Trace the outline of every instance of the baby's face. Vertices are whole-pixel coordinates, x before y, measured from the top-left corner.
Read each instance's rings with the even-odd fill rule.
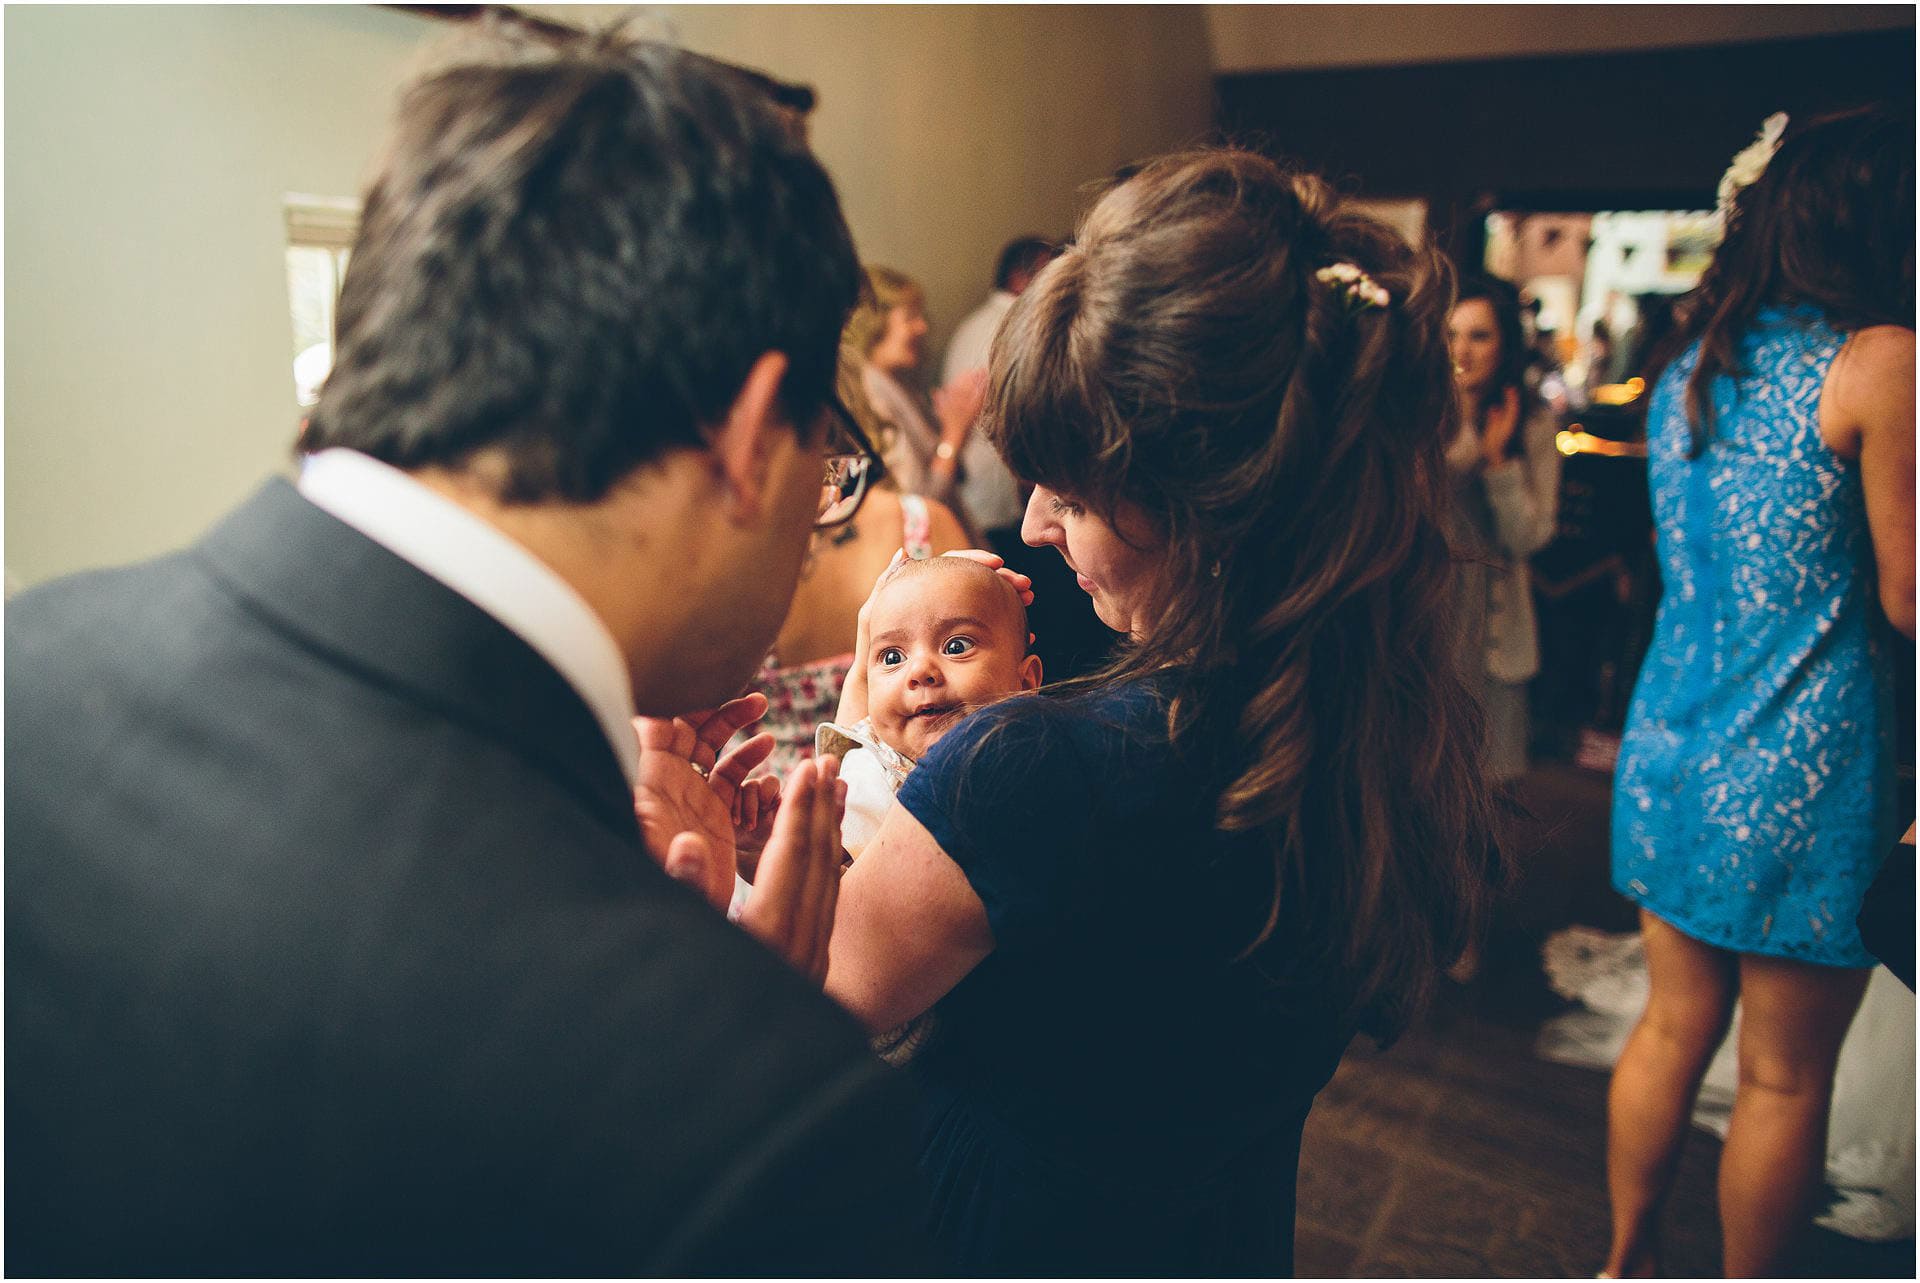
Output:
[[[1027,655],[1011,588],[989,574],[916,573],[887,584],[874,604],[869,624],[871,641],[867,656],[870,718],[880,739],[915,761],[968,711],[1039,684],[1039,660]]]

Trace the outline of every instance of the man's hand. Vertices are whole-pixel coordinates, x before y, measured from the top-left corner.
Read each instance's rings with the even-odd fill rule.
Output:
[[[740,926],[801,973],[817,983],[824,983],[842,862],[840,831],[847,790],[838,777],[838,759],[830,757],[802,761],[791,773],[783,793],[771,840],[760,860],[757,877],[738,921]]]
[[[772,781],[745,778],[772,751],[772,736],[758,734],[721,756],[721,750],[737,731],[764,716],[767,700],[757,692],[714,709],[671,719],[636,718],[641,750],[636,805],[645,844],[669,875],[694,887],[717,910],[725,911],[733,892],[737,829],[769,833],[739,925],[796,969],[818,982],[824,980],[842,855],[840,825],[846,798],[836,759],[801,762],[776,798]]]
[[[670,875],[693,886],[715,907],[724,911],[731,898],[736,857],[735,818],[745,776],[771,753],[773,737],[763,734],[749,739],[721,758],[720,751],[738,730],[765,715],[767,699],[756,692],[720,707],[671,719],[635,718],[640,747],[636,809],[645,845]]]

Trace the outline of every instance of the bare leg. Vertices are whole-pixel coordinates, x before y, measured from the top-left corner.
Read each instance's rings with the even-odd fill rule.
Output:
[[[1625,1045],[1609,1085],[1608,1180],[1614,1234],[1604,1274],[1616,1277],[1649,1277],[1658,1271],[1657,1229],[1700,1081],[1727,1029],[1735,994],[1736,956],[1695,940],[1644,910],[1640,916],[1650,980],[1649,1004]]]
[[[1739,1081],[1720,1168],[1719,1193],[1727,1277],[1778,1276],[1809,1219],[1822,1179],[1834,1068],[1844,1036],[1859,1006],[1870,974],[1868,970],[1827,967],[1748,954],[1740,958],[1742,1013],[1739,1041]]]

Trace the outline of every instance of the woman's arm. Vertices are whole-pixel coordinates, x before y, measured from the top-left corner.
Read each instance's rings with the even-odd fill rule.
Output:
[[[831,942],[825,990],[874,1032],[891,1028],[926,1011],[993,951],[994,943],[984,905],[961,870],[913,815],[897,804],[890,809],[873,840],[841,880]]]
[[[1909,639],[1915,637],[1915,331],[1897,326],[1873,326],[1857,332],[1844,347],[1823,391],[1820,414],[1822,436],[1839,455],[1858,458],[1869,529],[1877,570],[1880,602],[1891,624]]]
[[[1483,474],[1487,497],[1495,519],[1497,541],[1508,556],[1519,558],[1529,557],[1552,541],[1557,528],[1557,514],[1562,462],[1555,442],[1556,422],[1549,408],[1539,405],[1523,426],[1524,450],[1521,458],[1504,460]]]
[[[978,542],[970,539],[967,531],[958,517],[950,507],[936,500],[929,499],[927,503],[929,522],[928,542],[934,555],[981,546]]]

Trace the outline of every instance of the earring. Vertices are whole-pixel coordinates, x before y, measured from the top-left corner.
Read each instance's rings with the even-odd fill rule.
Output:
[[[1222,573],[1222,561],[1216,560],[1213,564],[1210,570],[1210,577],[1215,579],[1219,578]]]

